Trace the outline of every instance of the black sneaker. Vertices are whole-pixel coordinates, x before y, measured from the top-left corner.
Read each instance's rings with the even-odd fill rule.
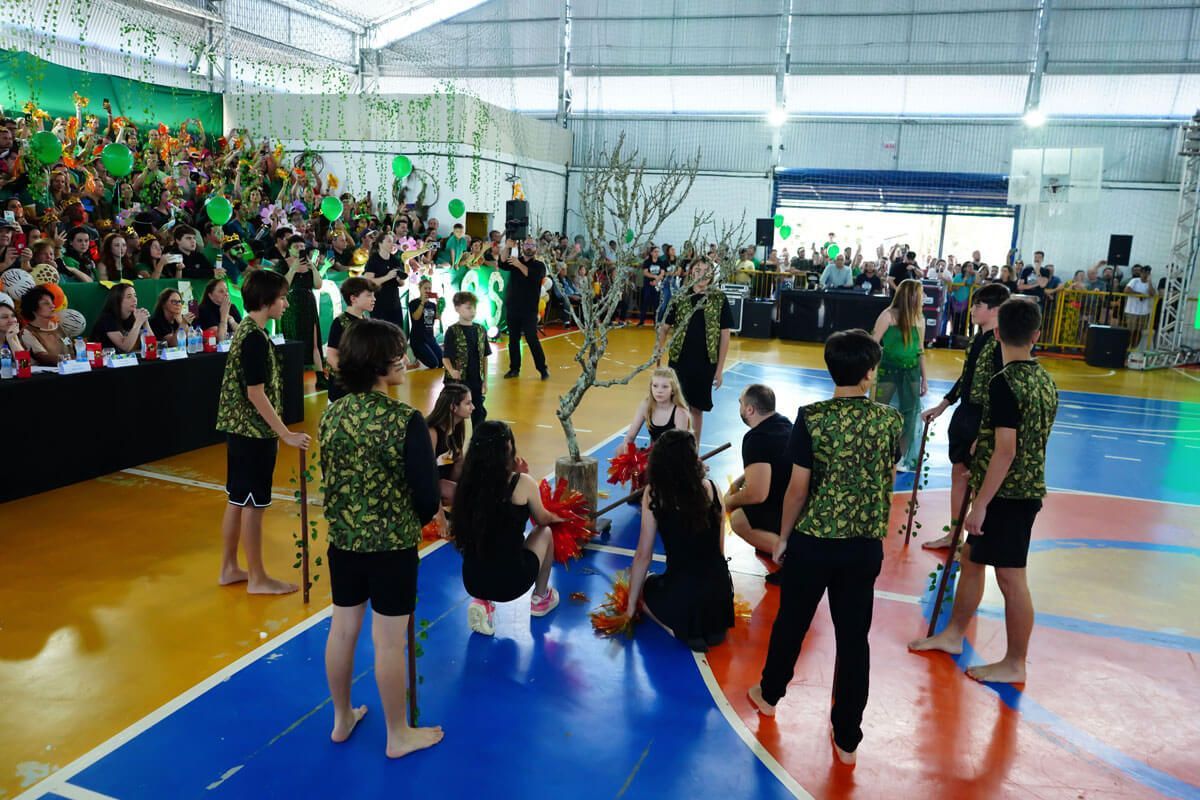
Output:
[[[503,375],[503,379],[513,379],[519,377],[519,372],[511,369]]]
[[[539,371],[542,381],[548,380],[550,376],[548,369],[544,369]]]

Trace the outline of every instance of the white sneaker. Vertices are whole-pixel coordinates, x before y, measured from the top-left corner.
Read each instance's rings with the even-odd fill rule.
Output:
[[[546,595],[540,597],[534,594],[531,600],[531,616],[540,617],[547,615],[559,605],[559,595],[556,589],[550,588]]]
[[[473,599],[468,608],[468,626],[471,631],[491,637],[495,633],[494,618],[495,605],[489,601],[477,599]]]

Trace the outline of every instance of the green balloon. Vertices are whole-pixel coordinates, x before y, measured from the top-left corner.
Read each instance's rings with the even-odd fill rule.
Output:
[[[449,212],[453,218],[461,218],[465,212],[465,203],[460,199],[455,198],[450,201],[448,205]]]
[[[62,156],[62,146],[59,140],[52,132],[43,131],[34,134],[30,139],[30,151],[37,160],[46,166],[56,163]]]
[[[782,214],[776,214],[773,219],[773,223],[775,228],[781,228],[784,222],[784,218]]]
[[[401,180],[406,179],[412,171],[412,161],[406,156],[401,154],[396,156],[393,160],[392,165],[392,170],[395,177]]]
[[[220,195],[216,195],[209,198],[205,204],[205,211],[210,221],[215,225],[222,226],[231,219],[233,210],[230,201],[226,198]]]
[[[632,243],[635,237],[635,235],[632,229],[626,231],[624,238],[626,243]]]
[[[340,218],[344,210],[342,201],[338,197],[332,196],[327,196],[321,200],[320,208],[320,212],[329,222],[333,222]]]
[[[101,161],[108,173],[115,178],[120,178],[129,175],[134,165],[134,158],[132,153],[126,145],[119,143],[111,143],[103,148],[101,155]]]
[[[827,249],[827,258],[836,258],[841,251],[839,245],[830,243]]]
[[[779,229],[779,233],[783,239],[787,239],[791,235],[792,231],[791,227],[786,225],[782,225]]]

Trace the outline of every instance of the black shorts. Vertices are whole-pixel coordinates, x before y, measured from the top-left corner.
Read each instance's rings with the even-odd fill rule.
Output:
[[[752,529],[779,534],[781,526],[781,508],[771,508],[761,504],[756,504],[741,507]]]
[[[339,549],[331,545],[327,553],[333,605],[341,607],[353,607],[369,601],[374,612],[384,616],[401,616],[411,614],[416,605],[419,556],[416,548],[377,552],[356,552]]]
[[[1042,506],[1041,499],[1020,499],[994,498],[987,507],[981,535],[968,535],[967,542],[970,546],[970,560],[974,563],[1004,568],[1026,568],[1033,523]]]
[[[252,505],[257,508],[265,508],[271,505],[273,475],[278,449],[278,438],[253,438],[230,433],[227,437],[227,481],[226,488],[229,503],[239,506]]]
[[[978,405],[962,400],[958,405],[952,415],[948,428],[948,443],[949,459],[952,464],[969,464],[972,456],[971,449],[978,436],[982,419],[982,407]]]
[[[508,602],[519,598],[535,584],[541,563],[536,554],[529,549],[523,549],[513,559],[502,561],[470,557],[463,560],[462,575],[465,590],[474,598],[496,602]]]

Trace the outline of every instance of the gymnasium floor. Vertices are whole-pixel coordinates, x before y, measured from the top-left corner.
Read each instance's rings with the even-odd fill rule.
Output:
[[[264,599],[215,586],[225,450],[210,448],[2,506],[7,566],[0,608],[0,798],[373,797],[419,793],[449,798],[610,797],[1010,797],[1051,798],[1200,797],[1200,690],[1194,655],[1200,648],[1200,388],[1198,371],[1113,372],[1048,358],[1063,393],[1048,466],[1050,493],[1036,530],[1029,575],[1039,613],[1025,691],[970,682],[961,670],[1003,653],[1000,593],[991,584],[963,657],[908,654],[903,646],[927,625],[935,557],[891,534],[874,612],[872,690],[857,770],[834,767],[826,733],[834,646],[826,610],[819,610],[791,687],[774,722],[754,715],[744,693],[757,679],[779,595],[762,584],[763,564],[735,537],[727,542],[737,592],[748,608],[725,645],[697,658],[652,625],[641,625],[632,641],[593,637],[587,619],[617,570],[628,566],[637,535],[636,514],[624,507],[614,515],[611,535],[554,578],[564,603],[545,619],[530,620],[525,602],[500,607],[495,639],[468,635],[457,553],[434,544],[424,551],[417,618],[427,632],[419,662],[421,723],[444,725],[447,739],[433,750],[393,763],[383,757],[382,715],[373,681],[369,636],[360,645],[355,699],[372,709],[348,744],[332,746],[322,656],[330,616],[324,576],[306,608],[298,595]],[[831,391],[817,346],[735,339],[716,410],[705,419],[704,448],[730,440],[736,446],[712,461],[712,474],[721,486],[740,471],[736,393],[751,381],[772,384],[784,414]],[[519,448],[537,474],[546,474],[564,447],[552,409],[574,375],[572,336],[546,340],[553,380],[501,381],[506,355],[491,359],[490,415],[513,422]],[[646,386],[640,377],[632,386],[592,391],[577,418],[582,444],[606,460]],[[267,560],[274,573],[288,575],[297,507],[291,500],[294,451],[283,450],[274,480],[278,501],[266,517]],[[948,519],[944,418],[934,427],[929,485],[921,491],[920,539],[937,535]],[[648,330],[615,332],[609,360],[614,373],[646,356],[652,340]],[[961,353],[932,352],[930,402],[936,401],[960,368]],[[399,395],[428,411],[441,383],[437,373],[415,372]],[[307,399],[306,429],[314,433],[325,395]],[[892,529],[901,527],[907,491],[894,500]]]

